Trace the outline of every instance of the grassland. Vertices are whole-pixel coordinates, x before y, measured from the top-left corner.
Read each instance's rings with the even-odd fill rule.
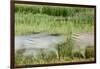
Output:
[[[42,53],[42,56],[41,53],[37,59],[36,59],[33,57],[27,56],[29,57],[25,57],[20,54],[16,55],[15,62],[15,64],[19,65],[24,64],[44,64],[53,63],[70,62],[77,61],[90,60],[94,60],[92,59],[84,59],[81,57],[79,52],[75,54],[79,56],[73,59],[72,54],[72,49],[74,44],[73,43],[72,35],[75,33],[86,32],[93,32],[94,30],[94,9],[92,8],[87,8],[71,7],[54,6],[38,5],[29,5],[27,6],[23,4],[22,5],[16,4],[15,7],[15,34],[16,36],[21,35],[25,35],[37,33],[46,32],[50,34],[57,34],[64,35],[65,37],[67,36],[66,40],[67,40],[64,44],[58,45],[58,49],[59,57],[57,60],[55,53],[54,55],[53,53],[46,57],[45,58]],[[70,57],[65,57],[68,56]]]
[[[42,6],[32,6],[16,5],[15,12],[15,31],[16,35],[21,35],[30,34],[38,32],[47,32],[51,34],[65,34],[69,32],[89,32],[93,31],[94,28],[93,23],[94,22],[93,17],[93,15],[94,17],[93,12],[94,14],[93,9],[89,8],[79,8],[75,7],[77,8],[67,7],[58,7],[44,6],[40,7]]]

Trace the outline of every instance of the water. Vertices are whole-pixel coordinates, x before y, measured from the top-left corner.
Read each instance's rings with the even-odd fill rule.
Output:
[[[23,54],[24,56],[31,55],[37,55],[37,53],[42,52],[40,51],[44,49],[45,53],[50,52],[48,51],[52,51],[56,53],[57,55],[57,49],[56,48],[57,44],[62,43],[65,41],[64,35],[63,37],[62,35],[56,36],[50,35],[46,33],[41,33],[39,34],[35,34],[23,36],[15,36],[15,52],[20,49],[21,51],[21,49],[25,49],[24,53]]]
[[[63,35],[56,35],[58,36],[51,35],[47,33],[41,33],[37,34],[25,35],[27,36],[23,35],[25,36],[15,36],[15,52],[18,50],[23,50],[24,49],[23,55],[26,56],[31,55],[32,56],[33,55],[34,56],[40,53],[41,53],[41,51],[46,54],[52,51],[54,53],[58,56],[57,45],[58,44],[64,43],[65,41],[65,39]],[[74,38],[74,42],[73,51],[78,51],[79,49],[81,53],[84,54],[85,50],[86,47],[89,46],[94,46],[94,33],[79,33],[79,35],[78,33],[76,37],[74,34],[73,40]]]

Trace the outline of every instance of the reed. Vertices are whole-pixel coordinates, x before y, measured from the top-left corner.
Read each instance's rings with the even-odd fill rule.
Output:
[[[16,65],[25,64],[40,64],[57,63],[62,63],[66,61],[71,62],[76,59],[73,59],[73,51],[74,42],[73,37],[72,37],[74,33],[85,32],[93,32],[94,28],[94,9],[92,8],[87,8],[71,7],[57,6],[41,5],[30,5],[20,4],[16,4],[15,7],[15,34],[16,36],[21,35],[26,35],[35,33],[40,32],[38,33],[45,32],[46,32],[52,35],[64,35],[66,39],[66,41],[62,44],[58,44],[57,47],[59,58],[59,60],[56,55],[57,54],[53,54],[53,52],[51,52],[47,55],[41,52],[38,56],[37,59],[33,57],[26,57],[21,54],[16,53],[16,57],[15,62]],[[89,49],[86,49],[86,53],[89,52],[90,53],[86,55],[88,59],[89,56],[93,57],[90,52],[91,52],[90,47],[88,52],[87,50]],[[74,55],[79,59],[81,58],[80,53],[81,52],[76,52]],[[23,53],[22,50],[21,53]]]

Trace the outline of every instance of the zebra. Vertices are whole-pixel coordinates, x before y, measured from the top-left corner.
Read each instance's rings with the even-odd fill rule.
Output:
[[[74,42],[74,45],[73,52],[78,51],[82,54],[83,58],[85,58],[85,49],[89,46],[93,48],[94,48],[94,33],[92,32],[88,32],[86,33],[82,33],[74,34],[73,38]]]

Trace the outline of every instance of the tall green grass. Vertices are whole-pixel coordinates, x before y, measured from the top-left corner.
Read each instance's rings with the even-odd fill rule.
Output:
[[[37,32],[47,32],[53,34],[53,33],[57,34],[55,33],[60,34],[65,34],[71,31],[72,32],[89,32],[93,31],[93,20],[92,18],[94,17],[90,17],[86,15],[87,16],[83,15],[85,16],[76,16],[72,17],[71,15],[71,17],[69,16],[65,18],[60,16],[59,17],[55,16],[51,16],[43,14],[37,13],[39,14],[34,14],[34,15],[31,13],[24,14],[22,13],[15,13],[15,31],[16,35],[20,35],[31,34]],[[91,19],[88,19],[89,18]]]
[[[72,16],[77,13],[78,15],[81,11],[81,13],[87,13],[85,14],[91,15],[93,13],[93,9],[89,8],[82,8],[76,7],[72,8],[74,7],[70,7],[56,6],[42,5],[37,5],[39,6],[35,5],[30,5],[26,6],[23,4],[20,5],[16,4],[15,7],[16,5],[15,10],[15,12],[21,12],[26,14],[29,13],[35,14],[38,13],[45,14],[53,16],[65,16],[63,17],[68,16]]]
[[[15,34],[16,36],[21,35],[25,35],[37,33],[46,32],[50,34],[55,34],[64,35],[66,39],[65,43],[61,44],[58,44],[57,47],[59,58],[57,58],[56,54],[55,54],[51,52],[47,56],[41,51],[36,60],[34,57],[27,56],[29,57],[25,57],[21,54],[22,52],[23,51],[19,51],[19,53],[17,53],[15,61],[15,64],[19,65],[20,64],[41,64],[54,63],[58,63],[68,61],[72,62],[78,60],[76,61],[80,61],[82,60],[81,56],[80,52],[74,52],[75,57],[77,57],[77,59],[73,58],[73,51],[74,41],[72,37],[74,33],[85,32],[93,32],[94,30],[94,9],[92,8],[88,8],[72,7],[55,6],[41,5],[28,5],[20,4],[22,5],[16,4],[15,7]],[[90,57],[91,55],[89,56],[88,54],[85,56]],[[88,52],[86,49],[86,53]],[[80,57],[81,59],[79,59]]]

